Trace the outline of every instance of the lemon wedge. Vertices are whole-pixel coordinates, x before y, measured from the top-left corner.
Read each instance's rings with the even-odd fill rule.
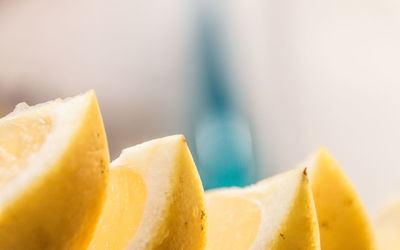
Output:
[[[336,161],[326,149],[321,149],[313,160],[312,167],[310,168],[311,184],[319,223],[321,239],[321,248],[325,250],[350,249],[362,249],[364,250],[375,249],[374,241],[368,217],[356,192]]]
[[[93,250],[116,249],[204,249],[206,238],[206,220],[203,188],[196,168],[184,137],[180,135],[176,135],[154,140],[123,150],[120,157],[111,163],[110,178],[105,205],[92,241],[88,249]]]
[[[376,240],[377,246],[379,250],[395,250],[400,249],[400,200],[397,199],[386,204],[381,208],[374,222],[373,227],[375,231]]]
[[[255,250],[262,249],[320,249],[320,243],[317,219],[312,194],[307,175],[306,168],[294,170],[269,178],[249,187],[241,188],[226,188],[213,190],[206,192],[206,200],[209,229],[209,238],[206,250],[243,250],[251,249]]]
[[[109,160],[107,143],[102,121],[95,95],[92,90],[84,94],[71,98],[49,102],[30,107],[25,104],[21,104],[16,107],[15,111],[0,119],[0,249],[24,250],[45,249],[84,249],[88,244],[95,228],[102,206],[105,194],[108,176],[108,164]]]

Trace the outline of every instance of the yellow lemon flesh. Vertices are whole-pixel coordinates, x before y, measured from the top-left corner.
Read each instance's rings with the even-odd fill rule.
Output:
[[[206,192],[206,199],[209,228],[209,240],[206,249],[211,250],[276,249],[320,249],[320,243],[318,225],[311,190],[305,169],[296,169],[286,173],[267,179],[249,187],[218,189]]]
[[[64,100],[58,100],[30,107],[23,105],[18,106],[14,112],[0,119],[0,249],[82,249],[87,246],[94,230],[103,204],[108,175],[108,165],[109,159],[106,138],[101,117],[94,92],[90,91],[82,95]]]
[[[32,114],[30,118],[29,116],[18,117],[6,122],[0,123],[0,188],[6,185],[28,166],[28,158],[39,150],[51,130],[51,121],[48,117]]]
[[[146,199],[146,187],[144,182],[140,175],[125,166],[116,166],[110,173],[110,181],[107,190],[107,198],[99,222],[99,226],[96,231],[93,239],[88,249],[124,249],[135,234],[137,230],[143,214],[144,206]]]
[[[258,204],[246,198],[236,197],[214,196],[213,200],[208,203],[207,209],[212,212],[208,214],[209,228],[209,245],[208,249],[249,249],[256,238],[261,221],[261,210]]]
[[[121,156],[111,163],[110,178],[105,205],[92,241],[88,249],[204,249],[206,238],[206,220],[203,188],[198,174],[185,140],[183,136],[177,135],[154,140],[123,150]]]
[[[335,160],[325,149],[321,149],[315,159],[312,167],[311,182],[314,199],[318,217],[321,237],[321,246],[323,250],[352,249],[361,249],[366,250],[371,249],[375,249],[373,237],[368,218],[359,198],[351,184]]]

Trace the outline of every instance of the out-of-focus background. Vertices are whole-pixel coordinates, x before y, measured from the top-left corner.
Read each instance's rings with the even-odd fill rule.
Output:
[[[336,157],[354,184],[370,212],[374,212],[380,203],[400,192],[400,3],[393,0],[300,1],[290,0],[207,1],[103,0],[11,0],[0,2],[0,115],[6,114],[19,102],[24,101],[34,104],[59,97],[71,96],[93,88],[97,94],[108,135],[111,154],[114,159],[123,148],[154,138],[177,133],[185,133],[206,187],[214,187],[227,180],[223,185],[244,185],[275,173],[295,167],[322,145],[326,146]]]

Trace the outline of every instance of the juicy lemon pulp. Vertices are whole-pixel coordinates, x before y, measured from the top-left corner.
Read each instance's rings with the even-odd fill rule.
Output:
[[[15,111],[0,120],[0,249],[31,250],[54,249],[67,250],[75,250],[86,249],[96,228],[105,198],[109,172],[108,166],[109,158],[107,142],[102,120],[94,91],[63,100],[57,100],[30,107],[24,104],[18,105]]]
[[[52,125],[50,119],[46,117],[29,117],[23,116],[25,117],[17,117],[5,122],[0,123],[0,188],[5,185],[20,173],[28,164],[29,157],[39,150],[44,141],[51,130]]]
[[[110,178],[107,190],[107,196],[97,229],[96,230],[94,236],[88,249],[124,249],[135,234],[141,221],[146,199],[146,188],[145,183],[141,176],[127,166],[116,166],[110,172]]]
[[[207,249],[211,250],[228,249],[249,249],[257,235],[261,220],[261,211],[258,205],[250,200],[239,197],[227,197],[217,195],[209,198],[214,200],[208,203],[208,211],[209,237]],[[224,238],[220,236],[224,234]]]

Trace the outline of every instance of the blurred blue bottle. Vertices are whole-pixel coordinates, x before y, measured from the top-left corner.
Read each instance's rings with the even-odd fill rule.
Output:
[[[245,186],[254,182],[256,175],[252,135],[249,124],[249,120],[244,115],[234,98],[233,87],[229,80],[229,71],[224,49],[223,34],[220,30],[218,19],[213,12],[206,8],[201,8],[198,25],[197,36],[198,49],[197,53],[199,77],[195,94],[197,101],[192,102],[191,119],[191,137],[194,142],[191,146],[199,171],[205,189],[234,186]]]

